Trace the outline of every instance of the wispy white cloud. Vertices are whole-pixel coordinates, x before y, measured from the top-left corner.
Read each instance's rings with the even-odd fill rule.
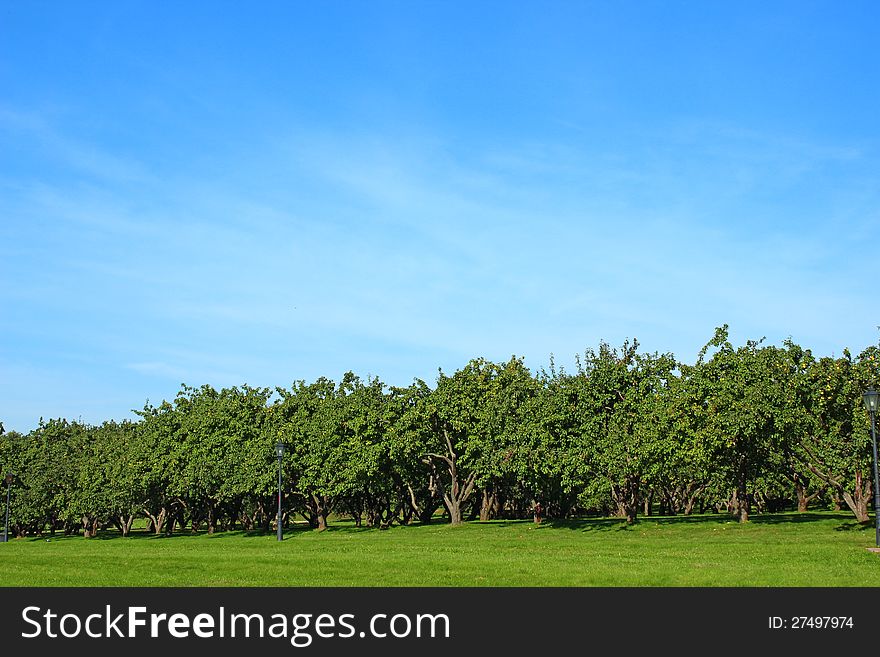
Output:
[[[104,182],[135,184],[151,183],[156,181],[156,177],[150,173],[148,168],[134,156],[116,153],[98,146],[92,142],[74,138],[60,130],[52,121],[40,113],[17,111],[0,104],[0,134],[6,133],[7,139],[24,142],[29,149],[37,149],[47,159],[65,166],[79,173]]]

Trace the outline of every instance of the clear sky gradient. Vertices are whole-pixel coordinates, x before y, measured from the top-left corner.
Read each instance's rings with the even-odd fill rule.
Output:
[[[522,355],[531,368],[571,363],[586,348],[636,337],[646,351],[669,351],[690,362],[719,325],[729,322],[734,343],[762,337],[777,345],[788,337],[824,356],[859,350],[878,341],[876,259],[880,212],[880,7],[876,2],[371,2],[6,2],[0,5],[0,416],[7,429],[28,431],[44,416],[94,422],[131,417],[131,409],[173,397],[181,384],[277,386],[355,371],[399,386],[457,369],[476,356],[499,360]]]

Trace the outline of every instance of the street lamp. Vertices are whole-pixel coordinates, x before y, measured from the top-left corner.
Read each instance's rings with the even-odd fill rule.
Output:
[[[278,500],[277,523],[277,541],[283,541],[282,530],[282,493],[281,489],[282,481],[282,461],[285,448],[284,444],[279,441],[276,445],[276,453],[278,460]]]
[[[10,506],[10,497],[11,485],[14,479],[14,473],[8,472],[5,476],[5,481],[7,484],[6,506],[5,521],[2,542],[8,542],[8,537],[9,514]]]
[[[875,424],[875,415],[880,405],[880,392],[875,391],[871,385],[864,393],[863,396],[864,404],[870,415],[872,440],[874,463],[873,477],[874,487],[874,505],[876,534],[875,539],[877,547],[880,547],[880,481],[878,481],[878,451]]]

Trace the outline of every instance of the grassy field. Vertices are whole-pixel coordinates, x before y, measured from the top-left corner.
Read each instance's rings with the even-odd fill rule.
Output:
[[[850,515],[835,513],[758,515],[742,526],[726,517],[644,518],[631,528],[612,518],[557,522],[498,521],[453,527],[441,524],[392,528],[387,531],[370,530],[339,522],[323,533],[300,528],[289,532],[280,544],[273,535],[227,532],[211,536],[186,534],[165,538],[138,534],[125,539],[110,533],[98,538],[67,537],[18,539],[0,547],[0,585],[9,586],[619,586],[880,586],[880,557],[865,550],[874,543],[874,528],[858,526]]]

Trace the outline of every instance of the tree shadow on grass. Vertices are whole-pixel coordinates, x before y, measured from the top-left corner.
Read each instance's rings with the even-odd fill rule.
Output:
[[[275,530],[267,531],[262,529],[252,530],[218,530],[210,535],[206,529],[194,531],[187,528],[175,530],[170,536],[164,533],[158,534],[141,529],[133,529],[126,538],[117,529],[101,529],[95,537],[86,538],[80,534],[48,536],[48,535],[29,537],[25,539],[31,542],[82,540],[95,541],[102,541],[122,539],[126,540],[147,541],[154,540],[158,541],[181,540],[196,538],[205,538],[213,540],[244,537],[249,538],[276,538]],[[285,539],[309,532],[314,531],[310,526],[297,524],[292,527],[285,527],[283,533]]]
[[[658,516],[638,517],[636,522],[628,526],[625,519],[613,517],[588,517],[560,519],[556,518],[545,518],[540,524],[536,524],[530,519],[518,519],[496,520],[485,522],[471,522],[465,524],[470,526],[515,527],[538,531],[566,530],[579,532],[610,531],[626,531],[643,527],[657,525],[663,525],[724,524],[736,522],[732,516],[711,514],[711,515],[673,516]]]
[[[854,521],[843,523],[837,527],[835,527],[835,531],[843,532],[844,531],[859,531],[866,532],[875,530],[874,524],[868,523],[859,523],[853,520]]]
[[[768,514],[751,514],[749,521],[755,524],[788,524],[818,522],[826,522],[832,520],[844,521],[852,516],[848,514],[840,512],[789,512],[791,513]]]
[[[641,527],[660,526],[679,526],[740,524],[734,516],[725,514],[702,514],[686,516],[639,516],[634,524],[628,526],[623,518],[547,519],[540,527],[585,532],[598,531],[624,531]],[[845,513],[832,512],[818,513],[792,513],[774,514],[752,514],[748,524],[757,525],[783,525],[836,521],[841,523],[835,530],[842,531],[863,528],[856,521],[846,522],[851,516]]]
[[[178,529],[172,534],[155,534],[144,529],[133,529],[127,537],[123,537],[120,531],[110,528],[100,530],[95,537],[86,538],[81,534],[63,535],[65,534],[28,536],[18,540],[30,542],[81,541],[103,541],[120,539],[142,541],[158,541],[181,540],[196,538],[204,538],[212,540],[220,540],[232,538],[276,538],[276,533],[274,529],[267,531],[263,529],[247,530],[238,529],[232,530],[218,530],[210,535],[206,529],[194,531],[188,528]],[[379,528],[367,526],[357,526],[352,522],[342,521],[338,523],[330,523],[325,529],[320,531],[304,522],[299,522],[283,528],[283,539],[287,540],[310,534],[353,535],[372,532],[381,532]],[[429,524],[415,523],[405,526],[395,526],[391,529],[404,527],[439,527],[449,523],[434,522]]]
[[[627,527],[624,519],[612,518],[581,518],[559,519],[547,518],[537,525],[532,519],[519,519],[493,520],[485,522],[474,522],[465,524],[476,526],[484,525],[494,527],[515,527],[538,531],[564,530],[579,531],[598,531],[625,530]]]
[[[726,516],[672,516],[666,517],[650,516],[637,518],[635,523],[628,525],[624,518],[589,518],[567,519],[548,519],[540,526],[550,529],[564,529],[581,532],[626,531],[643,527],[671,525],[699,525],[723,524],[731,522],[731,518]]]
[[[536,525],[531,519],[510,519],[464,523],[469,527],[514,527],[538,531],[566,530],[581,532],[600,532],[623,531],[654,526],[713,525],[738,524],[735,517],[727,514],[699,514],[687,516],[639,516],[635,524],[627,525],[624,519],[609,517],[589,517],[562,519],[548,518]],[[834,531],[867,531],[874,528],[872,523],[863,525],[855,521],[851,515],[844,512],[789,512],[774,514],[751,514],[749,524],[756,525],[784,525],[839,521]],[[275,538],[275,531],[255,530],[227,530],[208,534],[206,530],[193,531],[186,529],[177,531],[171,535],[149,533],[143,529],[135,529],[128,535],[127,540],[184,540],[198,537],[219,540],[234,538]],[[363,526],[359,527],[350,522],[331,523],[321,532],[304,523],[297,523],[283,530],[284,540],[295,539],[309,534],[326,533],[333,535],[353,535],[383,531],[375,527]],[[53,537],[44,535],[19,539],[30,542],[84,540],[82,535],[57,535]],[[440,522],[424,523],[417,522],[410,525],[395,525],[391,530],[450,527],[449,523]],[[122,538],[120,532],[114,529],[103,529],[94,537],[86,540],[101,541]]]

